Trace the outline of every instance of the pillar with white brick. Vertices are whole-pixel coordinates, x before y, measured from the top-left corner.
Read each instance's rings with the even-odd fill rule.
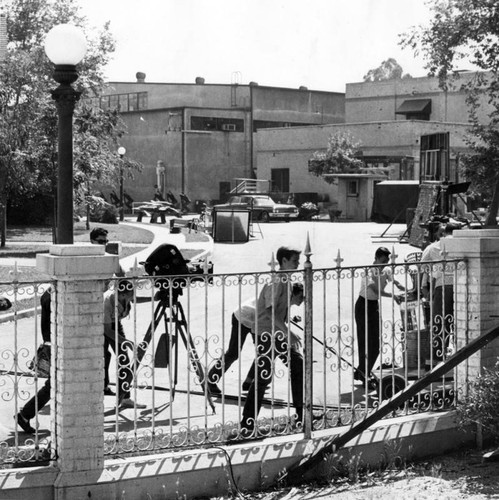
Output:
[[[455,324],[456,340],[456,347],[459,349],[489,330],[499,324],[499,229],[480,229],[478,230],[461,230],[453,232],[453,237],[442,240],[442,245],[448,259],[466,259],[467,263],[466,268],[458,268],[458,280],[455,292],[456,312]],[[499,354],[499,339],[496,339],[469,358],[467,362],[458,367],[458,383],[459,387],[465,387],[465,383],[475,379],[477,375],[481,373],[483,367],[493,368]]]
[[[59,472],[55,490],[57,498],[71,498],[71,485],[97,482],[96,478],[102,473],[104,464],[103,337],[103,294],[106,278],[110,278],[119,266],[118,257],[104,254],[104,247],[99,245],[83,244],[79,245],[56,245],[51,248],[50,254],[37,256],[37,267],[43,272],[56,280],[56,291],[52,296],[52,343],[53,347],[52,386],[51,411],[52,415],[51,434],[57,455],[57,465]]]

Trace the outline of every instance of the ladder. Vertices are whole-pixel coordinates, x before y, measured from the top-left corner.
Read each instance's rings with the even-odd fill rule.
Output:
[[[255,237],[258,232],[263,240],[264,236],[259,224],[258,220],[253,222],[253,218],[251,213],[250,212],[250,216],[249,233],[250,237]]]

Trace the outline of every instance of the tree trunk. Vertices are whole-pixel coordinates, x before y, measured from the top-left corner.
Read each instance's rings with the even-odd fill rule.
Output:
[[[57,244],[57,199],[56,192],[54,189],[52,192],[53,205],[52,203],[53,208],[52,227],[52,242],[53,244]]]
[[[7,207],[6,184],[6,173],[4,168],[0,164],[0,247],[4,248],[6,244],[6,211]]]
[[[90,202],[89,204],[90,188],[88,182],[87,184],[86,203],[86,229],[89,230],[90,230]]]
[[[1,195],[0,204],[0,248],[4,248],[6,244],[6,200],[3,195],[2,197]]]
[[[492,201],[489,208],[489,212],[486,221],[485,226],[497,226],[497,222],[496,218],[498,213],[499,207],[499,179],[496,184],[494,192]]]

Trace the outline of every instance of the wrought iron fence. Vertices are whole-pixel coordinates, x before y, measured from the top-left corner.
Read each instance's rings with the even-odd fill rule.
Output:
[[[105,455],[115,456],[197,446],[305,432],[351,424],[376,409],[380,402],[421,376],[436,363],[446,359],[455,348],[452,300],[458,279],[466,279],[466,262],[458,261],[388,263],[384,268],[392,279],[387,278],[385,294],[375,305],[359,299],[359,291],[373,283],[384,284],[383,266],[342,267],[339,255],[336,268],[270,272],[241,274],[138,277],[112,280],[105,294],[104,328],[107,390],[104,399]],[[14,417],[48,381],[28,368],[39,346],[40,298],[43,290],[41,283],[0,283],[16,309],[22,291],[28,290],[35,316],[0,324],[3,333],[1,392]],[[2,441],[2,463],[41,460],[54,456],[50,443],[50,417],[37,401],[31,424],[36,432],[27,438],[18,425]],[[452,408],[456,403],[457,387],[454,373],[450,373],[393,412],[392,416]],[[446,276],[447,287],[435,288],[437,276]],[[423,287],[425,281],[431,284],[427,293]],[[311,345],[311,353],[304,352],[304,346]],[[370,310],[374,306],[376,325]]]
[[[132,397],[146,408],[129,408],[130,419],[120,418],[119,395],[109,417],[113,430],[107,441],[109,454],[171,447],[205,445],[235,440],[304,432],[302,413],[303,399],[297,385],[308,387],[306,377],[312,377],[313,395],[313,430],[344,425],[364,417],[384,400],[427,372],[432,366],[448,357],[454,350],[453,310],[442,316],[436,309],[438,302],[454,296],[451,290],[437,297],[434,287],[425,298],[422,281],[426,274],[431,280],[443,265],[453,283],[465,265],[461,260],[436,263],[418,263],[390,264],[386,267],[401,286],[400,292],[390,280],[385,290],[394,297],[381,298],[379,312],[378,344],[374,353],[368,352],[373,344],[366,337],[367,353],[364,364],[360,363],[355,308],[361,283],[377,266],[312,270],[312,297],[306,297],[303,304],[297,305],[293,297],[293,287],[306,281],[304,271],[221,275],[212,276],[209,281],[188,282],[182,293],[172,298],[179,284],[166,277],[162,283],[169,292],[165,302],[151,300],[158,292],[152,281],[141,281],[134,289],[135,299],[148,293],[150,300],[145,306],[150,311],[147,318],[155,318],[147,329],[138,319],[141,304],[133,309],[132,325],[142,324],[142,330],[134,328],[134,357],[140,359],[140,364],[133,367]],[[458,391],[452,372],[397,410],[397,416],[452,407]],[[289,311],[285,329],[280,329],[265,342],[260,339],[267,330],[259,325],[262,289],[286,287],[286,307]],[[311,371],[304,368],[302,348],[307,306],[313,309],[313,362]],[[250,328],[242,323],[249,301],[256,304],[254,331],[260,331],[256,342]],[[377,361],[364,377],[369,355]]]
[[[0,312],[0,330],[1,334],[0,351],[0,393],[3,407],[2,414],[7,418],[9,425],[3,424],[0,451],[0,462],[4,467],[17,463],[42,463],[54,458],[55,452],[51,444],[49,422],[49,417],[43,407],[50,395],[50,324],[40,321],[42,307],[40,298],[49,296],[50,290],[56,288],[56,282],[22,281],[16,266],[13,276],[13,282],[0,282],[0,297],[8,300],[9,307]],[[36,393],[39,397],[33,398]]]

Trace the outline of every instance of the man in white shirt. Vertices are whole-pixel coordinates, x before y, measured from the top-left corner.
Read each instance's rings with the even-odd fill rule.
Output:
[[[241,305],[232,315],[232,326],[228,349],[223,356],[216,360],[208,374],[208,388],[212,395],[220,395],[221,391],[217,384],[220,380],[222,376],[238,358],[248,334],[250,334],[255,342],[254,332],[255,330],[256,298],[252,298]],[[295,282],[292,286],[291,305],[300,305],[303,301],[303,285]],[[242,386],[242,391],[248,391],[255,378],[255,364],[253,363],[249,369]],[[295,343],[300,341],[294,338]]]
[[[379,303],[380,296],[393,297],[391,293],[385,292],[384,288],[392,279],[391,270],[383,267],[373,267],[363,276],[359,296],[355,305],[355,317],[358,347],[358,365],[354,372],[354,379],[360,381],[365,385],[368,383],[368,378],[380,352]],[[383,266],[389,262],[390,251],[384,247],[379,247],[375,253],[374,265]],[[403,286],[395,280],[392,280],[399,290],[404,290]]]
[[[290,330],[287,323],[288,319],[288,306],[294,303],[298,306],[303,300],[303,291],[291,284],[289,273],[276,273],[271,283],[266,283],[262,288],[257,301],[255,323],[255,330],[258,355],[256,361],[255,378],[250,386],[243,410],[241,425],[242,436],[248,437],[257,431],[257,420],[267,387],[271,384],[274,372],[275,359],[280,358],[290,368],[291,390],[293,402],[296,412],[295,422],[301,426],[303,411],[303,357],[299,349],[300,340],[298,336]],[[281,246],[276,253],[276,257],[279,264],[279,271],[294,271],[299,267],[300,251]],[[292,302],[292,297],[296,297],[296,302]],[[288,357],[288,341],[290,348]]]
[[[428,300],[431,300],[431,309],[432,345],[433,361],[438,363],[445,358],[445,350],[448,346],[453,333],[454,300],[453,293],[453,289],[454,273],[443,263],[430,265],[423,275],[421,284],[423,296]],[[432,242],[423,252],[421,262],[434,262],[443,260],[442,249],[442,243],[444,239],[452,237],[453,231],[458,228],[455,224],[447,223],[443,228],[443,233],[438,241]]]

